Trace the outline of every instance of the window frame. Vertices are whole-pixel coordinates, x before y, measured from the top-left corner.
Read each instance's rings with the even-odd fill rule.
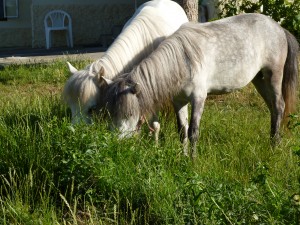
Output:
[[[4,17],[9,19],[10,18],[18,18],[19,16],[19,1],[17,0],[5,0],[3,1],[4,7],[3,5],[4,9]],[[13,7],[15,7],[15,14],[11,15],[8,15],[7,12],[7,2],[11,2],[13,3]]]

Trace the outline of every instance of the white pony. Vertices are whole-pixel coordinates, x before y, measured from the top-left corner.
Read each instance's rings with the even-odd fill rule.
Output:
[[[69,69],[72,75],[65,85],[63,93],[63,98],[70,107],[72,112],[72,123],[77,123],[81,121],[91,124],[91,117],[94,112],[100,112],[99,103],[101,99],[100,77],[105,75],[106,78],[111,79],[118,75],[131,71],[135,65],[139,63],[153,51],[164,39],[172,34],[184,23],[189,21],[184,11],[176,2],[169,0],[154,0],[145,3],[139,7],[133,16],[125,25],[121,33],[101,58],[89,65],[84,69],[79,71],[68,62]],[[153,125],[159,129],[159,125],[156,121]]]

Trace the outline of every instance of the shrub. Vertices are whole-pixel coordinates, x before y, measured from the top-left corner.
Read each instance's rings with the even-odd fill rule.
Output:
[[[296,0],[242,0],[244,1],[238,0],[221,0],[218,4],[220,11],[219,15],[221,18],[236,15],[242,13],[249,13],[258,12],[269,16],[279,23],[285,28],[295,35],[299,41],[300,39],[300,1]]]

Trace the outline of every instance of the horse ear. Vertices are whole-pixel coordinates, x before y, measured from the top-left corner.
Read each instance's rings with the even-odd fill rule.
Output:
[[[67,61],[68,67],[69,69],[72,74],[78,71],[77,69],[68,62]]]
[[[95,78],[97,80],[96,84],[97,83],[100,88],[107,88],[113,81],[104,77],[104,76],[99,75],[101,74],[97,74]]]
[[[94,81],[98,84],[100,88],[104,88],[102,87],[106,88],[109,84],[113,83],[111,82],[113,81],[104,77],[105,73],[105,71],[103,67],[101,67],[99,71],[96,75],[94,79]]]
[[[106,83],[104,84],[107,85],[107,86],[111,84],[113,81],[102,76],[100,78],[100,82],[102,83]]]
[[[101,67],[98,74],[102,77],[105,76],[105,71],[103,67]]]
[[[141,88],[139,83],[135,83],[131,88],[131,92],[134,94],[139,94],[141,90]]]

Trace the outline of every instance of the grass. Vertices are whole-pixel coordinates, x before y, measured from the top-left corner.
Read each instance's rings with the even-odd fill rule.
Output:
[[[269,146],[269,113],[262,100],[252,86],[228,95],[213,97],[207,100],[201,125],[201,134],[198,147],[199,155],[195,162],[183,156],[175,125],[175,119],[172,113],[161,114],[162,132],[159,146],[155,146],[145,127],[140,137],[119,141],[113,133],[108,132],[106,121],[99,119],[91,126],[82,125],[74,126],[70,125],[70,111],[61,100],[61,91],[69,73],[64,60],[47,65],[14,65],[6,67],[0,72],[0,224],[146,224],[300,224],[299,179],[299,164],[300,132],[299,119],[295,116],[293,122],[295,126],[290,132],[283,132],[282,142],[275,149]],[[82,68],[89,62],[85,61],[72,62],[78,68]]]

